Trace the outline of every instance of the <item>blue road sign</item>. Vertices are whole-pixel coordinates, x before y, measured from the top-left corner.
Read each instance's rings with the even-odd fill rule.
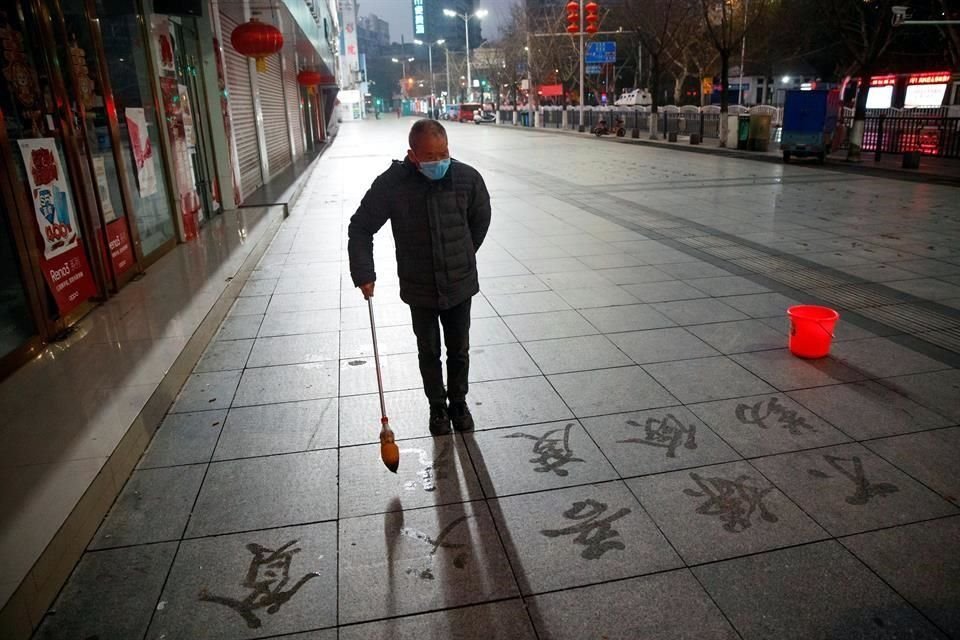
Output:
[[[589,75],[596,75],[600,74],[602,69],[602,65],[596,64],[588,64],[585,68],[585,73]]]
[[[593,64],[616,63],[616,41],[592,41],[586,44],[588,44],[585,56],[587,64]]]

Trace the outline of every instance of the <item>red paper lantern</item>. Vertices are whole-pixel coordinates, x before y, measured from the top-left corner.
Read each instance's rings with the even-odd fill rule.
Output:
[[[283,37],[281,32],[272,25],[261,22],[255,18],[251,18],[250,21],[236,27],[231,34],[231,43],[238,52],[246,56],[255,58],[257,71],[261,73],[267,71],[266,58],[280,51],[283,46]]]
[[[574,34],[578,32],[579,31],[579,27],[573,24],[569,24],[566,29],[569,33]]]
[[[567,3],[566,8],[568,13],[574,13],[579,11],[579,3],[573,0]]]
[[[597,26],[594,24],[588,24],[585,29],[586,33],[592,34],[596,33],[598,30]]]
[[[600,17],[596,14],[592,14],[592,13],[586,15],[586,21],[589,23],[593,24],[598,22],[599,18]]]
[[[585,9],[587,13],[596,13],[600,6],[595,2],[590,1],[585,5]]]

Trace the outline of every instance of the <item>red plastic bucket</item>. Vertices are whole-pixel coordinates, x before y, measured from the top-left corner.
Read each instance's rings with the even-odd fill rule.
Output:
[[[807,358],[820,358],[828,355],[835,325],[839,318],[838,312],[826,307],[811,305],[798,305],[789,308],[787,312],[790,323],[789,341],[788,345],[791,352],[798,357]]]

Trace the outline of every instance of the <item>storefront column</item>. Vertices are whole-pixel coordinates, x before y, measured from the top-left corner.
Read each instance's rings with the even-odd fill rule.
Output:
[[[218,3],[204,4],[204,15],[197,22],[202,69],[202,77],[205,88],[204,94],[207,101],[200,107],[210,114],[210,138],[214,153],[214,170],[219,187],[221,204],[224,210],[233,208],[236,201],[234,187],[234,166],[224,118],[224,112],[221,100],[221,90],[218,84],[218,78],[224,72],[217,68],[218,60],[222,60],[222,51],[215,51],[215,40],[222,43]]]

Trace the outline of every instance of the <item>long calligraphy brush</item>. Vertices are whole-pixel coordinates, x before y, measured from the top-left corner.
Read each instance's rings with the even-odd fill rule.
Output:
[[[399,465],[400,454],[399,449],[395,442],[395,437],[386,414],[384,393],[379,356],[372,297],[367,297],[372,336],[376,371],[381,411],[380,454],[383,463],[391,472],[396,473]]]

